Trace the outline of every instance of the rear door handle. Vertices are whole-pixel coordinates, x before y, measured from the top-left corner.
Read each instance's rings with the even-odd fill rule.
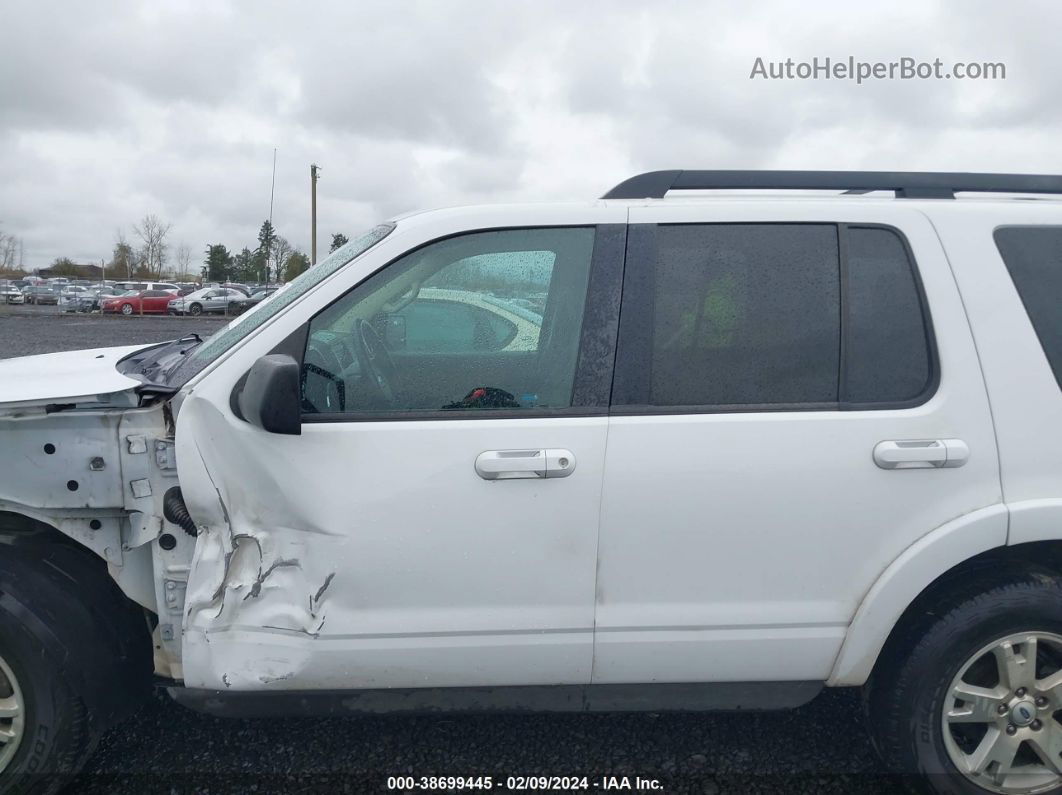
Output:
[[[475,470],[479,476],[487,480],[496,480],[538,478],[560,478],[569,476],[576,467],[575,455],[566,449],[529,449],[527,450],[507,450],[485,451],[478,456],[475,462]]]
[[[936,440],[908,440],[882,441],[875,446],[873,453],[874,462],[882,469],[949,468],[959,467],[965,464],[969,457],[969,447],[960,439],[938,439]]]

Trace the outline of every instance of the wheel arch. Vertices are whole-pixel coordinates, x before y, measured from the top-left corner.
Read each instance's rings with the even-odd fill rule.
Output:
[[[945,523],[911,545],[882,572],[864,596],[849,626],[827,683],[831,686],[863,685],[870,675],[886,643],[910,608],[937,583],[962,566],[984,554],[999,549],[1006,549],[1008,520],[1007,506],[999,503],[969,513]]]
[[[0,607],[38,629],[36,633],[63,664],[64,670],[95,721],[106,727],[126,714],[139,703],[147,688],[153,671],[153,650],[148,613],[126,596],[110,576],[105,561],[46,521],[27,514],[5,510],[0,512]],[[44,603],[34,584],[34,577],[47,579],[67,597]],[[86,643],[89,638],[100,641],[96,644]]]

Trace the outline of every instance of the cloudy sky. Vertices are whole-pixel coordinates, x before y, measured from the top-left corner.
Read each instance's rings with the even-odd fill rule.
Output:
[[[339,230],[350,235],[380,219],[415,208],[478,202],[594,197],[633,172],[661,168],[760,168],[982,170],[1062,173],[1062,75],[1057,54],[1062,4],[1051,2],[727,2],[494,0],[490,2],[326,0],[294,2],[58,2],[2,0],[0,21],[0,231],[23,236],[28,269],[65,255],[83,263],[109,257],[116,234],[150,211],[173,223],[170,245],[187,244],[198,262],[208,242],[250,247],[268,210],[273,149],[278,148],[274,224],[294,245],[309,249],[309,163],[320,163],[319,240]],[[867,61],[922,60],[1004,62],[1006,80],[770,81],[749,78],[755,60],[848,58]]]

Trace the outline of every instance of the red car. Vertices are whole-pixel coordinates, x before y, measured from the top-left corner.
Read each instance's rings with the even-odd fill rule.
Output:
[[[169,301],[176,296],[176,291],[145,290],[143,291],[130,291],[122,295],[106,299],[102,302],[101,309],[102,313],[120,313],[124,315],[145,314],[163,314],[167,313]]]

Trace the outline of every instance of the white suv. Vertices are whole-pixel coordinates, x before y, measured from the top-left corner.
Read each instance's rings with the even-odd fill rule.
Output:
[[[0,761],[10,778],[30,769],[63,769],[87,737],[126,712],[155,675],[178,701],[214,713],[506,707],[581,710],[773,708],[801,705],[826,686],[863,686],[877,744],[890,768],[913,773],[938,791],[1036,792],[1062,785],[1062,311],[1062,203],[1049,199],[955,198],[955,192],[1062,194],[1062,178],[1009,175],[674,171],[635,176],[593,203],[458,208],[407,216],[371,229],[209,339],[52,354],[0,362],[0,533],[0,672]],[[704,195],[707,190],[751,188],[845,190],[852,196]]]

